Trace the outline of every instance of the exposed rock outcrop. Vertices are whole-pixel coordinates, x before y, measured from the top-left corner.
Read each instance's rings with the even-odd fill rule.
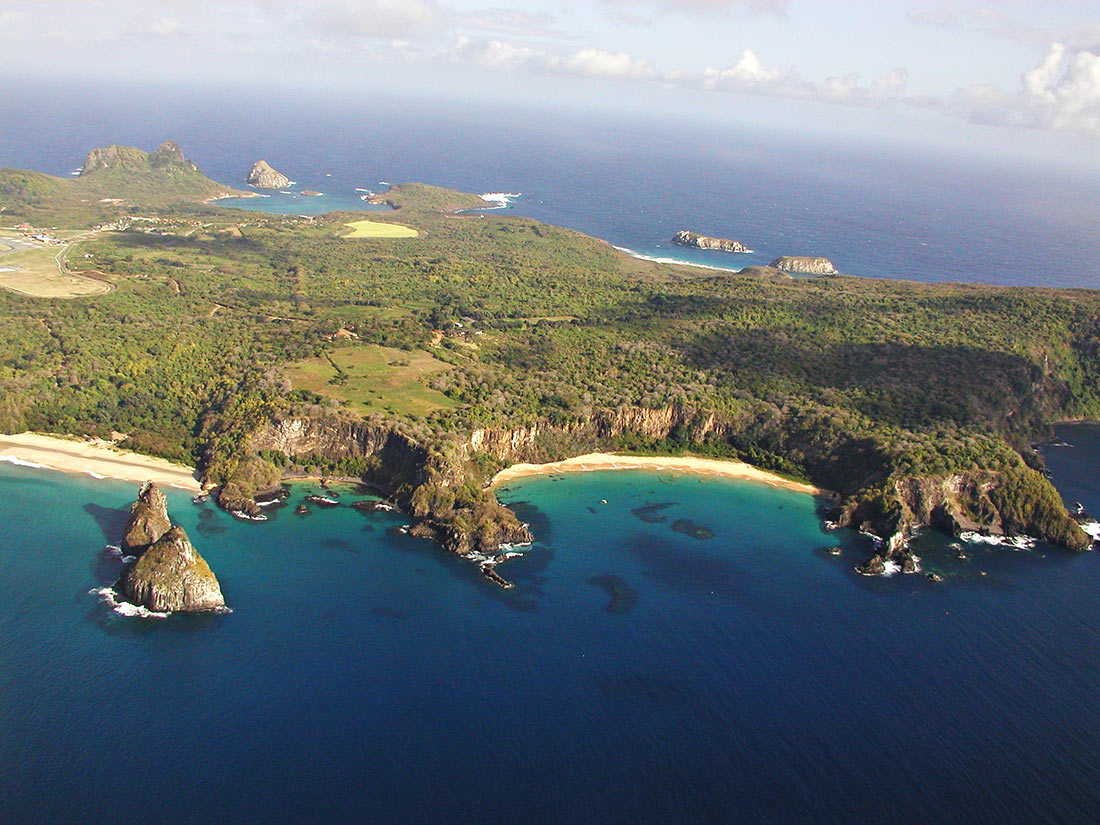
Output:
[[[258,188],[273,189],[284,189],[292,183],[289,178],[271,167],[265,160],[259,160],[252,167],[247,178],[247,183]]]
[[[167,508],[167,499],[155,484],[148,482],[141,487],[138,498],[131,507],[131,513],[122,542],[123,551],[138,558],[123,571],[118,587],[122,598],[157,612],[199,612],[224,608],[225,604],[218,581],[206,562],[191,544],[182,528],[171,524]]]
[[[167,509],[167,501],[162,491],[154,483],[146,482],[140,489],[138,497],[131,506],[129,519],[121,543],[121,548],[126,555],[139,555],[163,536],[171,527]]]
[[[837,270],[829,259],[824,257],[800,256],[781,256],[772,261],[769,266],[791,273],[819,275],[837,274]]]
[[[191,544],[182,527],[173,526],[138,558],[121,576],[122,593],[126,599],[158,612],[201,612],[224,608],[225,604],[218,581],[208,565]]]
[[[147,153],[135,147],[115,145],[93,149],[87,154],[81,172],[82,177],[107,169],[124,169],[139,170],[145,168],[163,168],[177,166],[186,171],[197,171],[195,164],[185,158],[181,148],[176,142],[169,140],[161,144],[155,152]]]
[[[670,240],[675,244],[708,250],[714,250],[737,253],[751,253],[752,250],[739,241],[730,239],[711,237],[685,230],[680,230]]]

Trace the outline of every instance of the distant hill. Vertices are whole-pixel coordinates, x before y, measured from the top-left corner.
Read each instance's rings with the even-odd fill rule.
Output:
[[[114,216],[131,208],[162,208],[178,203],[199,203],[218,197],[243,194],[206,177],[193,162],[186,158],[178,144],[167,140],[153,152],[146,152],[138,148],[114,145],[90,150],[79,177],[67,179],[29,171],[6,168],[0,170],[0,223],[26,222],[65,225],[84,225]]]

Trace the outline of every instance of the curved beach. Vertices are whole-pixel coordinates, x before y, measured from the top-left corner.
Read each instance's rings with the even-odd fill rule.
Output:
[[[606,453],[592,453],[559,461],[542,464],[515,464],[499,472],[493,479],[490,486],[495,487],[518,478],[554,473],[611,470],[649,470],[697,473],[762,482],[773,486],[820,496],[831,495],[828,491],[807,483],[791,480],[739,461],[714,459],[686,456],[671,457],[618,455]]]
[[[192,468],[163,459],[122,450],[105,442],[97,443],[26,432],[14,435],[0,435],[0,461],[4,461],[66,472],[87,474],[98,477],[137,482],[152,481],[158,484],[197,492],[201,489]]]

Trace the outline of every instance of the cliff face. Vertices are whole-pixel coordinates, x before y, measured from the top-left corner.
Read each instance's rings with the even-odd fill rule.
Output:
[[[381,482],[395,491],[402,487],[416,487],[426,482],[433,471],[443,469],[440,461],[432,457],[428,448],[394,427],[333,417],[329,418],[290,418],[269,422],[252,436],[248,444],[250,451],[273,450],[294,458],[316,457],[332,463],[349,458],[363,458],[376,457]]]
[[[259,160],[252,167],[247,178],[247,183],[258,188],[275,189],[284,189],[292,183],[289,178],[271,167],[265,160]]]
[[[121,548],[126,555],[138,555],[158,540],[171,528],[167,510],[167,501],[162,491],[154,484],[147,482],[140,489],[138,498],[131,506],[129,519],[121,543]]]
[[[142,486],[138,498],[131,507],[131,515],[122,542],[124,553],[139,556],[123,573],[119,583],[121,594],[129,601],[158,612],[191,612],[212,610],[226,606],[218,582],[208,565],[191,544],[182,528],[171,524],[168,513],[166,496],[153,484],[148,482]]]
[[[735,240],[705,236],[685,230],[680,230],[671,238],[671,242],[680,245],[689,246],[701,249],[738,253],[751,253],[752,250],[739,241]]]
[[[628,433],[633,433],[655,440],[665,439],[679,429],[691,442],[700,442],[711,437],[726,435],[738,425],[713,413],[675,405],[654,409],[630,407],[596,411],[585,419],[561,426],[535,425],[510,429],[474,429],[463,446],[463,455],[468,458],[477,453],[485,453],[508,463],[549,461],[570,457],[560,453],[559,444],[563,435],[571,445],[573,454],[579,449],[606,449],[607,441]]]
[[[199,612],[224,608],[225,604],[218,581],[208,565],[191,544],[183,528],[174,525],[150,547],[123,574],[121,582],[123,595],[129,600],[158,612]]]
[[[837,270],[829,259],[824,257],[798,256],[781,256],[772,261],[769,266],[788,272],[803,274],[825,275],[836,274]]]
[[[137,171],[150,168],[159,169],[168,169],[176,165],[183,171],[197,171],[196,165],[186,159],[179,145],[173,141],[164,141],[155,152],[147,153],[134,147],[114,145],[93,149],[87,155],[81,173],[81,177],[93,174],[100,171],[110,169],[123,169]]]

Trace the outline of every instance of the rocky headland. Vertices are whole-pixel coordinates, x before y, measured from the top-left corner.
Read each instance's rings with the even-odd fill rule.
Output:
[[[826,275],[837,274],[837,270],[829,259],[824,257],[804,256],[781,256],[772,261],[768,266],[790,273],[820,275]]]
[[[686,230],[682,230],[675,233],[671,240],[675,244],[707,250],[714,250],[735,253],[750,253],[754,251],[737,240],[705,236]]]
[[[408,534],[438,542],[444,549],[477,564],[487,577],[503,587],[511,586],[495,569],[512,555],[510,545],[522,545],[534,539],[527,526],[497,500],[489,483],[499,468],[519,463],[537,464],[615,448],[630,442],[664,443],[674,436],[684,449],[725,442],[737,456],[741,444],[747,453],[768,434],[782,433],[786,449],[800,452],[814,482],[835,492],[826,518],[836,526],[850,527],[876,537],[875,558],[860,571],[873,575],[890,570],[918,573],[920,564],[909,548],[909,537],[925,526],[955,536],[970,532],[996,536],[1032,536],[1078,551],[1092,543],[1061,504],[1056,491],[1043,476],[1019,459],[1000,470],[979,470],[936,476],[901,473],[889,455],[869,455],[864,444],[823,445],[818,436],[821,422],[764,405],[733,415],[676,404],[656,409],[632,407],[599,410],[567,424],[542,422],[511,428],[483,428],[443,434],[378,419],[357,419],[345,414],[294,414],[273,418],[252,431],[244,443],[250,456],[241,463],[251,477],[264,476],[264,483],[307,464],[342,476],[358,476],[375,486],[415,520]],[[233,492],[221,502],[234,508],[250,507],[248,486],[239,484],[240,471],[222,483]],[[281,468],[271,464],[261,473],[260,455],[284,457]],[[782,462],[762,454],[763,466],[784,470]]]
[[[265,160],[259,160],[252,167],[247,177],[247,183],[258,188],[279,190],[288,187],[291,183],[290,179],[270,166]]]
[[[183,528],[170,522],[165,494],[154,484],[148,482],[142,486],[137,499],[132,505],[130,516],[122,540],[123,553],[137,558],[123,572],[117,587],[123,599],[158,613],[175,612],[206,612],[225,608],[225,602],[217,579],[207,563],[190,542]]]

